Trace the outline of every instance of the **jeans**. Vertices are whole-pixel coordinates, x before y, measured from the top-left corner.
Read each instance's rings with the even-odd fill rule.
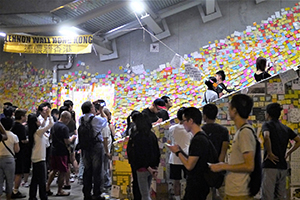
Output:
[[[133,180],[132,185],[132,191],[134,199],[135,200],[140,200],[142,199],[141,194],[139,188],[137,177],[137,172],[135,167],[132,163],[131,165],[132,173]]]
[[[263,168],[262,188],[262,199],[265,200],[280,200],[287,199],[286,190],[286,182],[287,170],[283,169]]]
[[[150,195],[150,189],[152,178],[152,176],[149,171],[141,172],[137,171],[137,178],[140,191],[142,198],[142,200],[151,200]]]
[[[79,168],[78,175],[78,179],[83,180],[84,166],[83,162],[82,153],[80,153],[80,157]]]
[[[103,144],[101,143],[96,143],[92,150],[86,151],[88,150],[83,150],[82,153],[83,161],[84,165],[83,184],[83,188],[82,190],[85,198],[89,198],[91,196],[92,184],[93,186],[93,196],[98,197],[100,196],[102,192],[101,193],[102,171],[102,164],[104,155],[104,151]]]
[[[12,192],[13,185],[15,173],[15,161],[13,157],[4,157],[0,158],[0,196],[1,196],[3,192],[3,189],[4,175],[6,179],[6,188],[5,186],[6,192],[7,194],[11,194]]]
[[[104,187],[108,187],[111,186],[111,180],[110,165],[110,161],[108,157],[106,156],[104,156],[103,163],[103,169],[102,167],[103,171],[102,170],[103,175]]]
[[[33,163],[32,177],[30,185],[29,194],[29,199],[36,199],[37,190],[37,186],[39,186],[39,195],[41,200],[47,200],[46,187],[46,180],[47,172],[46,161],[39,161],[41,162]]]

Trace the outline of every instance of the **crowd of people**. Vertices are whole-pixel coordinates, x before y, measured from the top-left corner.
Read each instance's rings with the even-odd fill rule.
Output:
[[[212,199],[241,200],[254,199],[254,194],[250,192],[250,187],[251,174],[254,170],[262,172],[261,193],[261,200],[287,199],[287,195],[285,187],[287,173],[288,171],[286,159],[300,146],[300,137],[288,127],[282,124],[279,120],[282,108],[278,103],[271,103],[266,108],[266,117],[267,121],[263,124],[262,129],[264,140],[264,158],[258,169],[255,169],[257,160],[256,155],[260,155],[260,151],[257,151],[257,146],[260,146],[255,130],[247,120],[252,110],[253,102],[252,98],[244,94],[237,94],[233,96],[229,106],[228,114],[233,121],[237,130],[233,138],[230,156],[225,164],[225,160],[230,141],[229,137],[228,128],[216,123],[218,112],[217,106],[213,104],[206,104],[203,108],[203,115],[198,108],[192,107],[187,108],[183,107],[178,110],[177,115],[179,123],[169,128],[170,135],[166,144],[171,153],[168,159],[169,167],[169,175],[168,179],[174,180],[174,194],[172,198],[176,200],[181,199],[181,190],[185,189],[184,200],[191,200],[197,199],[201,200]],[[161,109],[167,110],[163,105],[163,101],[156,99],[150,107],[141,112],[137,111],[133,111],[128,118],[126,134],[130,136],[127,148],[128,159],[132,169],[133,185],[133,195],[135,200],[150,200],[150,185],[152,178],[157,178],[160,155],[157,144],[157,139],[151,130],[151,126],[163,120],[157,116]],[[217,188],[210,187],[205,176],[208,170],[215,172],[219,172],[224,171],[225,179],[221,187]],[[210,152],[210,141],[218,155],[218,163],[208,163]],[[186,178],[186,188],[181,188],[180,180]],[[295,141],[290,149],[286,150],[290,139]],[[201,126],[203,120],[205,124]]]
[[[102,192],[108,191],[112,183],[111,163],[112,155],[112,144],[115,134],[111,113],[107,107],[104,100],[86,101],[81,106],[82,114],[77,123],[72,101],[68,100],[58,109],[51,109],[51,103],[45,102],[39,105],[36,113],[27,114],[26,110],[14,106],[9,102],[4,103],[3,113],[1,114],[0,135],[0,196],[3,192],[3,184],[5,179],[6,200],[27,197],[18,190],[21,185],[29,188],[29,200],[37,200],[37,188],[39,188],[39,199],[46,200],[54,193],[49,188],[57,175],[57,189],[56,196],[69,196],[70,182],[74,181],[73,177],[78,177],[78,183],[83,185],[82,191],[85,200],[105,199]],[[209,89],[204,93],[204,103],[203,112],[194,107],[183,107],[178,110],[177,115],[179,123],[169,128],[169,137],[165,144],[170,151],[170,155],[167,159],[169,166],[169,179],[174,180],[174,200],[181,200],[181,179],[186,179],[184,200],[207,199],[214,199],[223,198],[227,200],[244,199],[254,199],[249,192],[250,173],[254,170],[256,146],[256,136],[254,128],[247,122],[253,106],[253,100],[249,96],[242,94],[234,95],[229,105],[228,114],[235,124],[237,131],[234,136],[232,144],[232,151],[227,163],[225,162],[230,141],[227,128],[216,123],[218,109],[216,105],[209,103],[223,96],[225,92],[229,93],[233,91],[227,88],[224,83],[226,77],[224,71],[220,70],[216,73],[216,77],[210,77],[205,83]],[[158,169],[161,157],[158,139],[152,130],[152,126],[160,123],[170,118],[168,111],[173,105],[172,99],[168,95],[154,100],[151,105],[140,112],[135,110],[127,117],[127,128],[122,136],[129,136],[127,151],[128,160],[132,170],[132,191],[135,200],[150,200],[150,189],[152,178],[157,179]],[[262,200],[286,199],[285,180],[287,173],[286,158],[300,146],[300,138],[288,127],[280,123],[279,118],[282,110],[279,104],[273,103],[266,106],[266,121],[263,125],[262,130],[264,138],[264,153],[262,184]],[[210,188],[205,178],[205,173],[209,170],[215,172],[226,171],[226,177],[222,186],[218,188]],[[254,75],[257,82],[270,76],[265,70],[267,61],[263,58],[257,58],[257,65],[258,72]],[[218,155],[218,163],[209,163],[211,143]],[[292,147],[286,152],[289,140],[295,141]],[[32,168],[31,179],[29,184],[29,175]]]
[[[0,196],[3,192],[3,184],[5,179],[5,187],[6,199],[26,198],[26,196],[19,191],[19,186],[29,187],[29,200],[33,200],[37,199],[37,188],[39,192],[40,199],[45,200],[54,193],[50,189],[51,184],[57,175],[57,189],[56,196],[68,196],[71,194],[65,191],[71,189],[70,182],[74,182],[74,177],[78,177],[78,183],[83,185],[84,200],[105,199],[102,194],[110,189],[111,185],[111,152],[112,142],[114,138],[115,130],[111,120],[111,112],[105,106],[105,100],[98,100],[94,102],[87,101],[81,105],[83,115],[79,119],[78,125],[76,125],[75,114],[72,101],[66,100],[63,105],[58,109],[51,109],[51,103],[45,102],[39,105],[36,113],[27,114],[26,110],[14,107],[10,102],[4,103],[3,113],[1,114],[0,139],[0,181]],[[84,142],[80,146],[79,138],[83,136],[81,131],[89,126],[90,128],[89,133],[93,134],[90,145],[92,148],[88,149],[84,148]],[[31,180],[28,179],[31,170]]]

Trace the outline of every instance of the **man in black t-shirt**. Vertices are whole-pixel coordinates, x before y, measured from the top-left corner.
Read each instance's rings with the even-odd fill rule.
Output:
[[[157,115],[160,119],[161,117],[163,121],[165,121],[169,119],[169,115],[168,111],[173,105],[173,103],[171,99],[169,98],[171,97],[166,96],[162,96],[161,99],[164,100],[166,109],[161,109],[157,114]]]
[[[208,167],[207,163],[209,151],[209,141],[200,127],[202,119],[202,115],[199,109],[194,107],[190,107],[185,109],[183,113],[183,125],[187,132],[192,132],[194,136],[191,141],[189,148],[189,155],[187,156],[181,149],[178,145],[173,146],[169,146],[170,150],[178,156],[188,171],[186,190],[184,200],[206,200],[207,195],[209,192],[209,187],[204,177],[204,172]]]
[[[267,106],[266,113],[266,118],[268,121],[263,124],[262,130],[264,138],[264,144],[265,148],[264,153],[263,172],[262,189],[262,199],[266,200],[281,199],[286,199],[286,187],[287,165],[286,159],[300,146],[300,137],[293,131],[288,127],[284,125],[278,120],[280,116],[282,109],[278,103],[272,103]],[[294,140],[295,142],[291,148],[287,151],[286,151],[289,140]]]
[[[215,124],[216,117],[218,113],[218,109],[216,105],[212,104],[206,104],[203,108],[203,119],[206,124],[202,126],[203,131],[207,134],[214,145],[218,153],[219,157],[219,162],[224,162],[229,143],[229,135],[228,130],[227,128],[216,123]]]
[[[203,108],[203,119],[206,124],[202,126],[203,131],[207,134],[211,141],[214,145],[217,151],[219,158],[219,162],[224,162],[225,160],[226,153],[229,145],[229,135],[228,130],[227,128],[216,123],[215,122],[218,113],[218,109],[216,105],[212,104],[206,104]],[[212,191],[209,195],[209,197],[212,196],[212,199],[215,199],[217,195],[216,189],[212,188],[211,191]],[[224,198],[224,187],[222,187],[218,189],[219,193],[218,197]]]
[[[151,123],[154,125],[163,121],[161,117],[160,119],[157,115],[157,114],[160,110],[165,109],[165,104],[164,100],[158,98],[158,99],[155,100],[151,105],[151,106],[143,110],[142,113],[147,115],[149,118]]]
[[[19,141],[20,151],[19,152],[15,154],[16,159],[15,172],[14,187],[13,191],[12,196],[13,199],[18,198],[23,198],[27,195],[23,195],[20,191],[19,193],[19,187],[21,183],[23,174],[29,174],[28,167],[26,172],[25,170],[25,165],[24,167],[25,160],[25,156],[29,155],[25,155],[26,149],[27,151],[28,145],[27,147],[28,140],[26,137],[26,131],[25,126],[21,125],[26,121],[26,110],[20,109],[15,112],[15,122],[13,127],[11,131],[16,135],[18,136]]]
[[[53,193],[50,190],[50,185],[53,180],[56,173],[59,172],[58,181],[58,187],[57,196],[67,196],[71,193],[67,193],[62,190],[64,178],[68,169],[68,156],[69,152],[67,147],[76,137],[75,135],[70,138],[69,137],[69,130],[67,126],[65,125],[70,122],[71,118],[71,114],[67,111],[63,111],[60,116],[60,117],[59,121],[55,123],[51,130],[52,144],[52,152],[51,165],[52,171],[50,172],[46,190],[49,196]]]
[[[227,88],[223,82],[225,81],[226,77],[225,72],[222,70],[221,70],[216,73],[216,77],[218,85],[216,88],[216,92],[218,93],[219,98],[221,98],[224,94],[225,93],[224,90],[228,93],[230,93],[236,90],[232,89],[227,89]]]

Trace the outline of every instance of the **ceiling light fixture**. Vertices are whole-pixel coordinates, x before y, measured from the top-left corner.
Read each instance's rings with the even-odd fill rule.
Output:
[[[2,32],[0,32],[0,36],[2,37],[6,37],[6,33]]]
[[[131,3],[131,7],[132,9],[135,13],[140,14],[144,12],[144,4],[140,1],[134,1],[132,2]]]
[[[74,36],[78,36],[78,34],[72,30],[72,26],[71,28],[64,27],[60,29],[59,32],[61,34],[64,36],[68,36],[73,37]]]

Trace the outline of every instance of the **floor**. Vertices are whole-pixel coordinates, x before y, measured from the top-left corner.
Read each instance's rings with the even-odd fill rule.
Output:
[[[57,189],[56,178],[55,179],[51,185],[51,190],[53,193],[53,195],[48,197],[49,200],[71,200],[69,199],[76,200],[83,200],[82,185],[77,184],[77,180],[74,181],[76,182],[71,183],[71,190],[65,190],[63,191],[70,192],[70,196],[62,197],[56,197],[55,194],[57,193]],[[29,187],[24,187],[20,186],[19,190],[21,193],[26,195],[26,197],[22,199],[27,200],[29,196]],[[104,193],[106,199],[114,199],[109,197],[108,193]],[[0,199],[5,199],[5,194],[3,194]],[[38,198],[38,193],[37,196]]]

